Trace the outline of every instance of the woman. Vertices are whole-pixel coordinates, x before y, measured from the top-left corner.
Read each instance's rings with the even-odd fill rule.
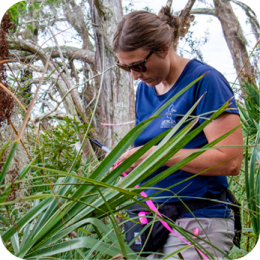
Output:
[[[119,67],[130,72],[135,80],[140,79],[136,95],[136,125],[148,118],[159,108],[177,93],[193,81],[206,72],[210,72],[172,103],[166,110],[161,113],[164,117],[156,118],[139,136],[134,143],[135,148],[124,153],[117,162],[120,163],[125,160],[144,144],[176,124],[180,119],[203,94],[205,94],[192,115],[201,115],[208,112],[207,117],[222,106],[228,100],[233,97],[233,93],[226,79],[215,69],[199,61],[186,59],[177,55],[172,46],[174,39],[179,30],[177,19],[170,12],[170,8],[166,7],[160,11],[159,16],[145,11],[135,11],[127,15],[119,22],[117,30],[114,36],[113,48],[118,60]],[[234,176],[239,173],[243,156],[243,148],[238,147],[220,148],[208,150],[184,166],[177,172],[167,177],[153,187],[166,188],[206,169],[211,168],[203,173],[153,197],[154,202],[173,204],[179,202],[176,197],[172,196],[173,192],[179,196],[187,196],[183,200],[190,200],[194,197],[213,198],[226,191],[228,185],[226,176]],[[199,237],[207,240],[227,255],[233,245],[232,241],[234,234],[234,220],[229,207],[222,203],[208,206],[202,205],[193,211],[200,225],[189,212],[177,217],[176,224],[192,232],[199,227]],[[189,152],[195,151],[199,148],[223,135],[240,124],[239,112],[233,98],[229,109],[205,127],[203,131],[148,178],[144,182],[187,157]],[[160,251],[166,255],[186,245],[178,238],[171,234]],[[241,127],[217,144],[217,146],[243,145],[243,141]],[[223,254],[204,242],[198,239],[199,243],[215,257],[223,260]],[[192,247],[182,252],[183,259],[198,259],[198,254]],[[132,165],[125,173],[131,172],[156,147],[153,147]],[[147,189],[146,194],[151,196],[157,189]],[[195,127],[203,123],[207,119],[201,117]],[[151,259],[159,257],[156,255],[150,255]]]

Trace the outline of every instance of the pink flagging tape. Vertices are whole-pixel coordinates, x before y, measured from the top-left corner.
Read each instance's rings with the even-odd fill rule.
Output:
[[[185,243],[189,245],[191,245],[191,243],[187,241],[174,232],[168,224],[168,223],[160,219],[160,221],[167,230],[172,233],[179,238]],[[148,201],[145,201],[148,207],[157,214],[161,217],[162,217],[160,213],[158,211],[156,207],[152,201],[150,200],[146,200]],[[205,260],[209,260],[209,258],[203,253],[198,249],[196,248],[196,249],[201,255]],[[142,195],[144,197],[148,197],[146,193],[143,191],[139,194]],[[199,229],[196,228],[194,231],[194,233],[196,236],[199,232]],[[124,172],[122,175],[125,177],[128,175]],[[115,167],[117,167],[119,164],[120,163],[116,163]],[[135,188],[138,188],[139,186],[140,185],[136,185]],[[195,250],[195,247],[193,247],[194,248]]]
[[[198,236],[199,234],[199,229],[197,228],[195,228],[193,233]],[[192,237],[195,238],[195,236]]]
[[[139,215],[139,219],[142,225],[147,224],[148,224],[148,221],[146,217],[145,216],[150,213],[148,212],[141,211],[140,213],[139,211],[138,217]]]
[[[114,126],[124,125],[136,122],[134,121],[129,121],[131,122],[127,122],[115,124],[103,123],[101,123],[101,125]]]

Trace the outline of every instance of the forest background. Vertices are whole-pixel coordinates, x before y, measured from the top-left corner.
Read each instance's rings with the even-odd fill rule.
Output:
[[[10,7],[1,20],[0,47],[1,51],[0,126],[0,158],[1,210],[0,215],[1,239],[6,248],[11,254],[24,259],[44,257],[92,259],[109,259],[118,253],[135,258],[126,244],[122,235],[122,223],[127,217],[123,209],[136,195],[135,184],[143,178],[141,172],[147,172],[148,167],[140,164],[139,175],[134,179],[128,179],[124,182],[116,181],[125,168],[141,154],[137,155],[108,177],[106,177],[110,167],[125,150],[130,147],[139,130],[134,127],[134,111],[135,87],[138,82],[133,81],[131,74],[121,71],[115,66],[116,58],[112,51],[112,39],[118,22],[123,15],[137,9],[144,9],[157,13],[162,5],[169,5],[180,21],[178,36],[173,43],[175,49],[179,54],[188,58],[196,58],[213,66],[225,75],[233,89],[240,109],[246,147],[243,164],[240,175],[229,179],[231,188],[241,203],[242,222],[243,224],[241,248],[233,247],[230,258],[239,259],[250,253],[258,243],[260,226],[258,221],[260,192],[258,139],[260,98],[259,91],[259,44],[260,23],[253,8],[238,0],[221,0],[205,1],[201,0],[154,2],[108,0],[104,1],[90,0],[21,0]],[[93,137],[103,142],[109,148],[116,148],[104,161],[104,153],[92,144],[87,137]],[[157,151],[156,161],[165,158],[165,153]],[[51,252],[47,249],[51,244],[56,249]],[[106,223],[110,229],[103,227],[101,223]],[[102,210],[103,214],[97,213],[97,209]],[[116,237],[110,231],[114,230]],[[113,245],[114,240],[119,244]],[[87,248],[86,244],[93,246]]]

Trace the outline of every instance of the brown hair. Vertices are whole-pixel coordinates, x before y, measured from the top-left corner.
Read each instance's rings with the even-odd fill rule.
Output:
[[[147,11],[134,11],[124,16],[118,25],[117,30],[114,36],[113,43],[113,52],[125,51],[123,52],[132,51],[141,48],[148,50],[154,51],[154,52],[162,50],[165,46],[172,46],[174,39],[178,34],[179,28],[180,26],[179,17],[171,14],[170,7],[163,7],[160,11],[158,15],[151,13]]]

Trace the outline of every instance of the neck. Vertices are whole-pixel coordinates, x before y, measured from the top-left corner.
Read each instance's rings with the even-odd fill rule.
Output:
[[[155,91],[156,89],[157,94],[161,95],[169,91],[174,85],[178,79],[185,67],[189,61],[189,59],[184,58],[175,53],[175,51],[171,50],[170,52],[169,50],[169,55],[170,63],[168,76],[159,84],[155,86]]]

